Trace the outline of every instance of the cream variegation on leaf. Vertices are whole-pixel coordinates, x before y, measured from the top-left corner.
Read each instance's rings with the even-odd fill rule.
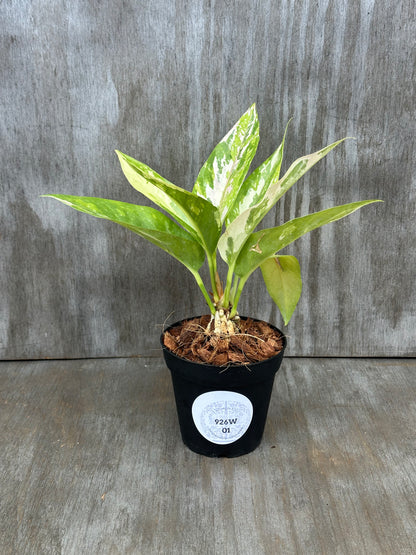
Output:
[[[256,151],[259,139],[259,123],[254,103],[216,146],[200,171],[192,193],[171,183],[145,164],[117,151],[123,172],[133,187],[169,214],[171,218],[154,208],[105,199],[58,194],[48,195],[79,211],[118,223],[163,249],[182,263],[193,275],[207,303],[215,321],[226,319],[225,329],[233,330],[240,296],[249,276],[260,267],[269,294],[280,310],[285,324],[289,322],[300,296],[302,284],[299,263],[293,256],[279,254],[282,249],[309,231],[340,219],[377,200],[359,201],[327,209],[291,220],[273,228],[256,231],[256,227],[284,194],[312,167],[345,139],[339,140],[316,152],[297,159],[281,178],[280,174],[286,131],[280,145],[273,154],[245,179]],[[228,266],[227,278],[222,282],[217,270],[217,251]],[[205,260],[208,264],[211,294],[199,272]]]
[[[193,189],[194,193],[212,203],[220,211],[221,223],[225,221],[228,213],[235,203],[239,191],[256,151],[259,139],[259,121],[254,103],[250,108],[238,121],[214,149],[201,169]]]

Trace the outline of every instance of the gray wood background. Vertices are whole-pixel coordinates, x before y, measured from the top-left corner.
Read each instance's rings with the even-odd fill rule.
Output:
[[[300,303],[287,331],[290,355],[319,356],[415,356],[415,106],[414,85],[416,18],[414,1],[366,0],[238,1],[80,1],[4,0],[0,5],[1,58],[1,86],[0,357],[4,359],[149,355],[158,353],[158,336],[163,323],[206,311],[192,276],[168,255],[118,226],[77,213],[50,199],[39,199],[41,193],[56,192],[97,196],[148,204],[124,179],[114,153],[115,147],[141,160],[178,185],[191,189],[200,167],[215,144],[254,100],[257,104],[262,131],[257,163],[270,154],[280,142],[285,123],[294,116],[288,132],[285,168],[294,158],[348,134],[358,139],[339,148],[294,187],[266,222],[266,226],[333,205],[366,198],[383,198],[385,203],[364,208],[361,212],[303,238],[287,251],[299,257],[305,285]],[[240,311],[282,325],[281,319],[266,294],[260,274],[252,278]]]

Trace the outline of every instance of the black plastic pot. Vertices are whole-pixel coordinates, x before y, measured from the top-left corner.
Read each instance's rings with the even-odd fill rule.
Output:
[[[232,365],[227,368],[193,362],[177,356],[164,346],[162,333],[161,342],[166,363],[171,373],[181,433],[183,441],[192,451],[210,457],[237,457],[253,451],[261,442],[275,376],[282,362],[286,341],[281,331],[273,326],[283,337],[283,348],[280,353],[266,360],[248,365]],[[176,322],[167,328],[166,331],[180,324]]]

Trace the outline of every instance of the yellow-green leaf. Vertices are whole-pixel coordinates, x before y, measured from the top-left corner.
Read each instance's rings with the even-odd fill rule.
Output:
[[[117,201],[92,197],[84,197],[69,195],[48,194],[44,196],[53,198],[77,210],[96,217],[109,220],[127,228],[161,248],[177,259],[192,271],[198,271],[204,262],[205,254],[202,248],[187,231],[183,229],[164,214],[153,208]]]
[[[299,262],[294,256],[282,255],[267,259],[260,267],[267,289],[271,297],[278,307],[283,317],[286,326],[289,322],[299,300],[302,288],[302,282]]]
[[[250,235],[268,212],[285,193],[310,169],[320,160],[345,139],[341,139],[314,153],[302,157],[293,162],[283,177],[269,187],[266,193],[257,204],[249,208],[242,213],[233,221],[230,224],[224,233],[220,238],[218,244],[218,248],[222,258],[231,266],[235,263],[240,252]]]
[[[189,231],[205,250],[211,254],[215,252],[221,231],[219,213],[216,207],[206,200],[171,183],[148,166],[116,150],[123,172],[132,186],[172,216]]]
[[[283,157],[284,143],[288,125],[287,125],[282,142],[275,152],[255,170],[252,173],[244,182],[241,186],[235,201],[227,216],[225,222],[227,226],[237,217],[247,209],[259,203],[263,198],[271,185],[279,180],[281,166]]]
[[[375,200],[367,200],[347,204],[331,208],[291,220],[280,226],[256,232],[251,234],[239,255],[235,267],[235,273],[239,276],[245,279],[258,267],[267,259],[273,257],[282,249],[294,241],[310,231],[317,228],[340,219],[350,214],[364,206],[379,201]]]

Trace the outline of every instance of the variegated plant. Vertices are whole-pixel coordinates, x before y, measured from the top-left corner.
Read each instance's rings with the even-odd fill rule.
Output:
[[[268,292],[279,308],[285,323],[289,322],[300,296],[302,284],[299,263],[294,256],[277,254],[285,247],[309,231],[342,218],[375,200],[359,201],[331,208],[291,220],[277,227],[254,231],[264,217],[291,186],[344,139],[339,140],[316,152],[297,159],[281,178],[280,173],[285,138],[272,155],[245,179],[258,145],[259,137],[259,125],[255,105],[252,105],[214,149],[200,171],[192,192],[183,189],[169,182],[145,164],[117,151],[123,172],[132,186],[171,216],[173,220],[154,208],[105,199],[57,194],[45,195],[56,199],[79,211],[120,224],[165,250],[187,267],[194,277],[204,296],[214,320],[216,333],[234,333],[238,319],[237,307],[243,289],[250,275],[260,267]],[[217,271],[217,251],[228,266],[227,276],[222,283]],[[199,272],[206,259],[209,270],[211,295]]]

